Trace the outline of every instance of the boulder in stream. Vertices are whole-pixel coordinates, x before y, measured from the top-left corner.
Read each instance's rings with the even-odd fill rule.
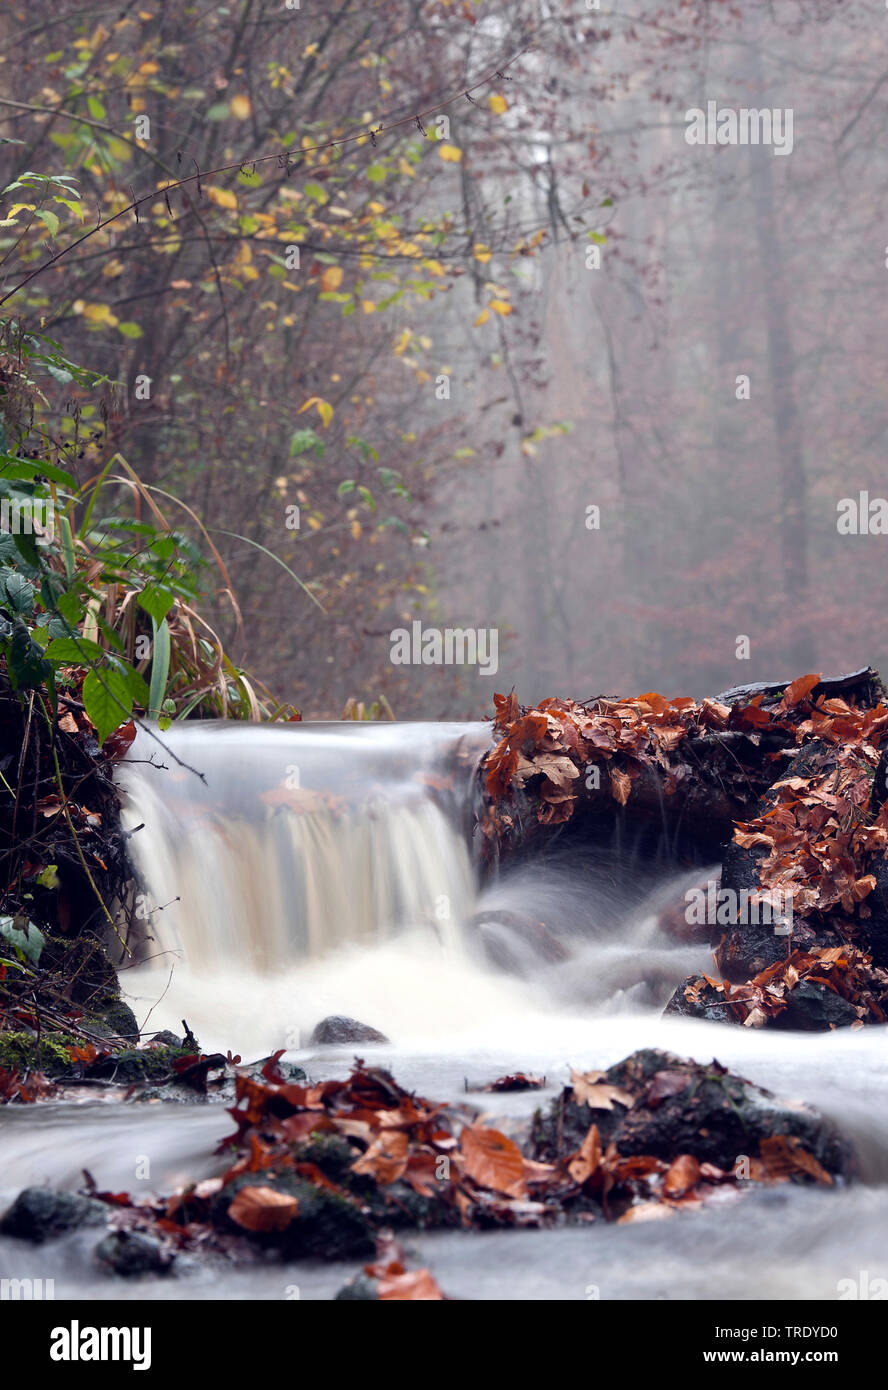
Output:
[[[173,1265],[175,1255],[152,1236],[137,1231],[119,1230],[109,1233],[96,1248],[96,1257],[118,1274],[124,1277],[164,1274],[169,1273]]]
[[[314,1027],[308,1046],[326,1046],[347,1045],[356,1043],[367,1044],[384,1044],[389,1042],[388,1038],[378,1030],[347,1016],[332,1015],[325,1018]]]
[[[0,1222],[0,1233],[39,1243],[46,1239],[57,1237],[84,1226],[104,1225],[107,1220],[108,1210],[101,1202],[74,1194],[38,1187],[30,1187],[21,1191]]]
[[[725,1069],[717,1060],[704,1065],[655,1049],[642,1049],[604,1072],[576,1073],[547,1111],[536,1112],[531,1135],[531,1152],[535,1159],[552,1162],[581,1149],[593,1123],[598,1127],[602,1151],[612,1144],[622,1158],[645,1155],[672,1163],[686,1155],[727,1175],[817,1181],[829,1186],[835,1179],[853,1176],[854,1152],[829,1121],[802,1103],[782,1099]]]

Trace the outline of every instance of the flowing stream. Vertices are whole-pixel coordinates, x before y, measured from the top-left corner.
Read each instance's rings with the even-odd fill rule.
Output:
[[[193,1028],[203,1047],[259,1058],[280,1047],[315,1078],[342,1075],[356,1052],[390,1068],[399,1082],[437,1100],[478,1101],[496,1124],[514,1124],[555,1093],[573,1066],[601,1069],[645,1045],[722,1063],[785,1097],[807,1101],[834,1119],[858,1149],[861,1182],[840,1190],[775,1187],[652,1223],[483,1234],[453,1232],[408,1236],[406,1243],[450,1295],[471,1298],[836,1298],[840,1280],[888,1278],[888,1064],[881,1027],[812,1035],[768,1032],[661,1017],[662,1006],[680,979],[711,962],[706,947],[683,943],[660,926],[661,913],[713,870],[643,857],[622,843],[549,851],[480,882],[472,846],[474,769],[490,738],[487,724],[356,724],[175,726],[162,737],[170,753],[141,733],[121,774],[132,856],[140,878],[144,936],[137,964],[122,969],[123,988],[144,1030]],[[155,1192],[222,1170],[212,1151],[231,1123],[220,1106],[110,1101],[87,1098],[0,1110],[0,1208],[24,1185],[45,1182],[76,1189],[87,1167],[104,1189]],[[95,1233],[80,1233],[40,1249],[0,1239],[0,1274],[56,1279],[56,1296],[182,1297],[181,1280],[110,1280],[91,1261]],[[264,1298],[330,1298],[354,1270],[353,1265],[267,1265],[222,1272],[195,1265],[186,1275],[190,1298]],[[347,1014],[384,1032],[388,1044],[317,1049],[309,1044],[313,1026],[328,1014]],[[465,1089],[515,1070],[546,1075],[547,1091],[467,1097]]]

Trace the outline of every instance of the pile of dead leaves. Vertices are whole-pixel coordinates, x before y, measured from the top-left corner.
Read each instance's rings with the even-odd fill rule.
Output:
[[[863,1026],[864,1022],[885,1023],[888,1004],[888,971],[875,967],[870,956],[851,946],[794,950],[786,959],[773,963],[747,982],[732,986],[727,980],[718,980],[705,974],[687,983],[681,992],[690,1006],[703,1005],[711,1009],[721,1002],[724,1006],[722,1017],[731,1018],[748,1027],[761,1027],[784,1016],[792,1004],[792,992],[805,984],[821,987],[848,1003],[848,1022],[852,1028]]]
[[[218,1149],[234,1159],[222,1175],[187,1186],[163,1201],[135,1201],[126,1194],[89,1192],[114,1207],[116,1224],[158,1236],[169,1248],[224,1252],[228,1258],[249,1258],[252,1243],[290,1257],[308,1254],[339,1258],[369,1250],[394,1227],[456,1225],[471,1227],[542,1225],[564,1220],[635,1220],[734,1193],[747,1181],[834,1180],[826,1164],[827,1139],[818,1149],[821,1122],[814,1115],[804,1135],[762,1131],[761,1142],[740,1171],[714,1159],[712,1118],[732,1124],[749,1085],[713,1063],[708,1069],[659,1053],[639,1053],[608,1072],[573,1072],[570,1085],[545,1116],[541,1111],[525,1148],[466,1109],[433,1103],[401,1088],[386,1071],[357,1062],[347,1080],[295,1085],[279,1071],[279,1053],[265,1064],[261,1079],[240,1075],[232,1114],[238,1128]],[[377,1258],[364,1267],[380,1298],[440,1298],[427,1271],[409,1272],[397,1252],[377,1249]],[[674,1148],[673,1132],[692,1136],[686,1147]]]
[[[634,700],[544,701],[535,709],[522,709],[514,695],[495,696],[497,741],[484,763],[486,810],[482,825],[487,844],[498,849],[533,833],[533,827],[566,823],[580,807],[602,815],[616,806],[669,816],[670,799],[685,818],[693,789],[698,827],[710,816],[739,850],[752,852],[750,900],[780,912],[791,902],[793,923],[784,958],[777,964],[772,949],[761,958],[741,920],[725,923],[716,958],[719,966],[742,990],[704,976],[686,985],[683,998],[689,1009],[705,1003],[707,1014],[756,1026],[790,1018],[787,1001],[800,984],[830,991],[849,1003],[846,1009],[818,1005],[820,1023],[885,1020],[888,979],[882,970],[888,936],[888,820],[886,745],[888,708],[875,672],[869,670],[826,680],[812,672],[784,686],[740,689],[715,700],[667,699],[651,691]],[[873,930],[871,902],[878,903],[879,922]]]

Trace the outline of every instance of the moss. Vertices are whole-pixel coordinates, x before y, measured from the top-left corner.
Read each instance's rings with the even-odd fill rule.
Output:
[[[73,1070],[69,1048],[82,1046],[82,1042],[75,1037],[61,1033],[43,1033],[39,1040],[33,1034],[23,1031],[0,1031],[0,1067],[21,1072],[32,1070],[43,1071],[48,1077],[60,1077],[72,1074]]]
[[[118,1052],[94,1065],[90,1070],[91,1075],[127,1084],[143,1081],[159,1082],[174,1078],[173,1063],[180,1058],[194,1055],[188,1049],[171,1047],[153,1047],[146,1049],[128,1049]]]

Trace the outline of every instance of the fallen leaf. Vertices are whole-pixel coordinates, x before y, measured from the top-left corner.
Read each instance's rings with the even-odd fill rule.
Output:
[[[583,1184],[596,1173],[600,1166],[602,1152],[601,1148],[600,1135],[597,1125],[592,1123],[580,1149],[574,1158],[568,1162],[568,1171],[571,1179],[579,1185]]]
[[[612,1110],[615,1101],[628,1108],[632,1108],[635,1099],[629,1092],[601,1080],[604,1073],[594,1072],[583,1074],[572,1069],[570,1082],[574,1100],[578,1104],[585,1104],[594,1109]]]
[[[248,1230],[259,1233],[279,1232],[286,1228],[299,1212],[299,1203],[297,1198],[268,1186],[249,1185],[240,1189],[228,1209],[228,1215],[235,1223]]]
[[[527,1193],[522,1155],[516,1144],[499,1131],[472,1126],[464,1128],[460,1141],[466,1174],[479,1185],[513,1197],[526,1197]]]
[[[672,1198],[679,1198],[692,1189],[699,1180],[701,1171],[699,1161],[692,1154],[680,1154],[671,1164],[665,1176],[663,1183],[663,1192],[665,1196]]]

